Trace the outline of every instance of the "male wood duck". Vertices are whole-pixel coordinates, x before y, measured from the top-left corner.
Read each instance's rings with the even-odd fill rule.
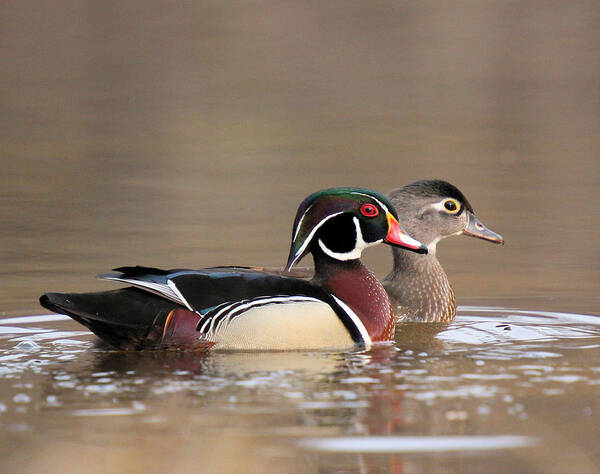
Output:
[[[450,183],[439,180],[422,180],[392,191],[388,195],[398,214],[405,230],[412,236],[426,245],[429,251],[426,256],[415,256],[398,248],[393,248],[393,270],[382,282],[392,301],[397,322],[444,322],[453,320],[456,312],[456,302],[455,295],[447,276],[436,256],[436,246],[439,241],[449,236],[462,234],[482,239],[499,244],[505,243],[502,236],[490,230],[477,218],[471,205],[463,193]]]
[[[163,270],[145,267],[122,267],[99,278],[125,283],[131,287],[111,291],[79,294],[47,293],[40,298],[41,305],[53,311],[66,314],[87,327],[106,342],[120,348],[183,347],[202,349],[263,350],[331,349],[358,346],[369,347],[373,342],[391,340],[394,334],[394,320],[390,300],[377,278],[360,261],[361,251],[382,242],[418,253],[426,253],[428,248],[403,232],[398,223],[396,211],[383,194],[360,188],[332,188],[312,194],[301,203],[294,222],[291,245],[286,270],[290,269],[308,253],[312,253],[315,265],[315,277],[310,281],[267,273],[239,267],[219,267],[196,270]]]

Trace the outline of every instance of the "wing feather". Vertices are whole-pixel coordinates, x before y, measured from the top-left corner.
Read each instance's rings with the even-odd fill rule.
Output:
[[[341,347],[349,339],[355,343],[369,347],[371,343],[368,333],[358,316],[346,305],[333,295],[305,280],[268,274],[250,269],[236,268],[218,268],[195,270],[178,270],[168,271],[143,267],[122,267],[123,273],[112,273],[100,275],[100,279],[124,283],[167,299],[203,316],[198,325],[198,330],[207,340],[218,341],[221,348],[270,349],[311,348],[325,347],[327,341]],[[155,273],[143,273],[147,270]]]
[[[174,290],[173,286],[169,284],[170,280],[163,276],[164,281],[158,281],[158,278],[154,279],[144,279],[133,277],[126,277],[122,275],[114,274],[104,274],[97,277],[103,280],[112,281],[128,284],[135,287],[152,293],[184,306],[193,311],[179,293]]]
[[[308,296],[315,297],[323,300],[329,298],[321,289],[302,279],[270,274],[248,268],[238,267],[219,267],[196,270],[179,269],[171,271],[137,266],[135,267],[122,267],[115,270],[122,273],[109,273],[97,276],[101,279],[123,283],[155,294],[181,305],[192,311],[204,314],[207,309],[229,302],[233,302],[277,294]]]

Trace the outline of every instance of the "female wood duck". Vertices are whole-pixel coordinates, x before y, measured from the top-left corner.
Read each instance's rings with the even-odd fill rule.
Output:
[[[387,195],[395,208],[406,231],[415,238],[424,243],[428,249],[428,255],[415,257],[410,253],[396,248],[392,249],[394,261],[392,271],[382,282],[392,301],[397,322],[411,321],[416,322],[443,322],[452,320],[456,312],[456,298],[448,278],[436,256],[436,246],[440,240],[449,236],[463,234],[500,244],[504,243],[502,236],[490,230],[477,218],[471,205],[462,192],[450,183],[439,180],[422,180],[392,191]]]
[[[75,294],[47,293],[40,298],[41,305],[55,312],[65,313],[88,328],[106,342],[121,348],[182,347],[245,350],[274,350],[346,348],[356,345],[367,347],[373,342],[391,340],[394,334],[394,319],[389,298],[376,277],[359,261],[363,249],[383,242],[419,253],[427,253],[426,247],[403,232],[398,223],[396,211],[384,195],[373,191],[357,188],[332,188],[312,194],[301,203],[294,222],[291,246],[286,271],[311,252],[315,263],[315,277],[310,281],[235,267],[218,267],[199,270],[163,270],[138,266],[117,268],[115,273],[100,275],[102,279],[122,282],[133,286],[122,289],[97,293]]]

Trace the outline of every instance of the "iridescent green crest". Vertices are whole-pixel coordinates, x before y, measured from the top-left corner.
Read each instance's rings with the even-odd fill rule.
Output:
[[[369,189],[349,187],[341,187],[339,188],[330,188],[313,193],[303,200],[299,207],[294,221],[291,246],[286,269],[288,270],[308,253],[312,240],[320,226],[324,224],[329,219],[345,212],[358,211],[361,205],[367,203],[377,203],[384,211],[388,211],[397,219],[396,212],[392,205],[383,194]]]

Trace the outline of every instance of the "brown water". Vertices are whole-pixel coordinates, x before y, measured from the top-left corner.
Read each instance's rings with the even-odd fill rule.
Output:
[[[600,186],[600,9],[595,2],[332,2],[253,2],[231,5],[201,2],[42,2],[10,2],[4,7],[0,39],[2,57],[0,125],[0,468],[4,472],[390,472],[599,472],[600,466],[600,251],[598,246]],[[300,200],[315,189],[338,185],[361,185],[384,191],[428,176],[447,179],[465,192],[483,222],[506,238],[504,248],[460,236],[441,243],[437,250],[457,293],[460,309],[455,323],[435,336],[420,328],[403,328],[394,345],[356,353],[210,354],[202,358],[170,353],[120,353],[96,346],[94,337],[66,318],[43,317],[36,298],[45,291],[85,291],[113,288],[92,277],[118,265],[139,264],[170,267],[228,264],[282,265],[287,255],[293,215]],[[390,269],[389,249],[370,250],[364,260],[382,276]]]

